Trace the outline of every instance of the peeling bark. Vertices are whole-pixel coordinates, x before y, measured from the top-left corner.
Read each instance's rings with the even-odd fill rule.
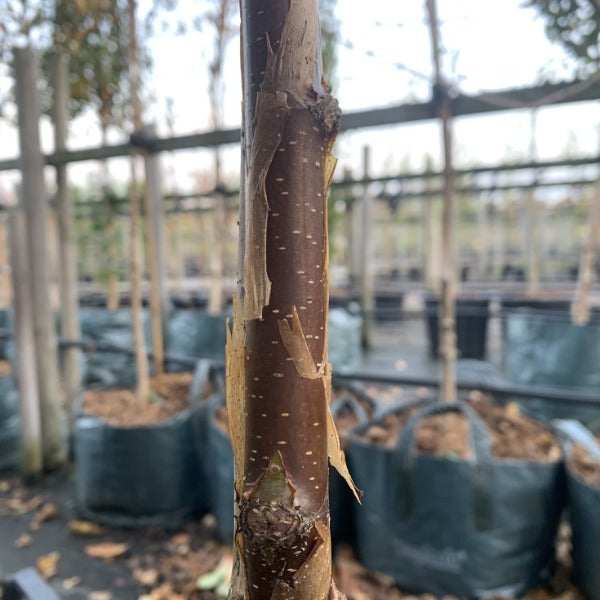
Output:
[[[318,0],[241,0],[245,103],[244,130],[245,169],[241,299],[235,299],[233,330],[227,335],[227,400],[235,462],[236,529],[234,573],[230,600],[326,600],[332,593],[328,493],[328,450],[343,471],[345,464],[329,411],[330,369],[327,362],[328,259],[326,197],[335,162],[330,153],[340,114],[339,108],[320,79]]]

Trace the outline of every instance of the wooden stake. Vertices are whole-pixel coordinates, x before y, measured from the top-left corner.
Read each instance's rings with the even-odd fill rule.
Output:
[[[455,304],[455,259],[454,228],[455,210],[454,205],[451,125],[450,100],[447,94],[447,85],[442,76],[440,57],[438,24],[437,19],[436,0],[426,0],[432,45],[432,54],[435,72],[434,94],[437,94],[438,114],[442,128],[444,169],[442,233],[443,262],[440,331],[442,366],[442,378],[441,393],[443,401],[452,402],[456,400],[455,361],[456,357]]]
[[[144,157],[146,184],[144,197],[147,226],[148,263],[150,275],[150,305],[154,363],[154,371],[157,378],[164,373],[164,350],[165,346],[163,325],[166,321],[169,303],[164,261],[164,213],[162,202],[160,179],[160,167],[158,155],[145,153]],[[149,129],[149,134],[153,134],[153,130]]]
[[[9,307],[11,303],[11,281],[8,246],[8,237],[9,225],[6,215],[2,215],[0,218],[0,307],[5,308]]]
[[[129,251],[131,284],[130,291],[130,296],[132,315],[132,323],[136,362],[137,387],[136,392],[137,398],[142,401],[147,399],[150,391],[149,370],[144,333],[142,303],[142,262],[139,190],[137,188],[137,155],[133,152],[130,157],[130,188],[129,192],[130,210],[130,247]],[[131,101],[133,112],[134,127],[135,131],[140,131],[142,127],[142,110],[139,95],[139,61],[137,45],[136,22],[136,0],[128,0],[129,36],[128,58],[129,66],[129,77],[131,89]]]
[[[535,192],[533,188],[526,192],[525,221],[526,225],[525,234],[527,258],[527,280],[528,284],[527,289],[528,293],[533,294],[537,293],[539,289],[538,246],[537,208],[536,203]],[[535,163],[536,155],[536,134],[537,112],[534,108],[530,115],[530,160]]]
[[[66,449],[64,431],[64,417],[59,377],[56,337],[53,316],[50,305],[47,232],[48,208],[43,179],[43,160],[39,140],[39,102],[37,88],[37,68],[33,52],[30,48],[15,48],[14,52],[22,178],[22,202],[25,212],[30,263],[31,293],[33,304],[33,314],[39,393],[41,408],[43,439],[44,467],[50,470],[60,467],[66,461]]]
[[[580,258],[580,262],[578,278],[574,301],[571,306],[571,317],[573,322],[578,325],[584,325],[589,321],[590,315],[590,295],[592,286],[595,278],[594,271],[600,238],[600,180],[591,199],[590,222],[587,239]]]
[[[67,170],[66,165],[58,165],[56,169],[57,197],[57,212],[59,232],[60,276],[60,301],[62,336],[68,340],[78,340],[80,335],[76,248],[73,229],[73,205],[68,189]],[[66,149],[68,104],[68,67],[64,54],[58,53],[54,55],[54,130],[55,150],[58,152]],[[72,433],[74,421],[74,405],[79,392],[81,376],[80,369],[80,350],[75,346],[69,346],[63,350],[62,374],[66,400],[66,409]]]
[[[375,304],[374,295],[374,277],[372,259],[372,221],[373,203],[368,184],[362,188],[362,198],[360,204],[360,221],[361,227],[360,238],[361,244],[359,277],[361,305],[363,310],[362,321],[362,347],[368,350],[371,346],[371,334]],[[362,155],[363,167],[363,179],[368,180],[370,173],[370,146],[364,146]]]

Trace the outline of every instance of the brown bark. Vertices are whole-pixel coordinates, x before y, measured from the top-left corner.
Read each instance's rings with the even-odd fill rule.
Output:
[[[349,479],[328,407],[330,379],[326,350],[328,289],[327,222],[326,196],[334,162],[329,153],[340,117],[337,103],[321,83],[317,0],[242,0],[242,45],[245,110],[245,208],[242,286],[242,300],[234,303],[234,327],[227,346],[228,372],[227,398],[236,468],[236,561],[230,598],[237,600],[325,600],[332,590],[328,495],[328,455]]]

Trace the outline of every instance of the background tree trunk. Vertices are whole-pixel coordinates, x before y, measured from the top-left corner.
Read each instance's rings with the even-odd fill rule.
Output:
[[[30,48],[14,48],[17,98],[22,177],[22,201],[25,211],[30,265],[31,291],[40,404],[44,461],[44,467],[49,470],[62,466],[66,459],[63,401],[60,385],[55,327],[50,302],[50,291],[47,232],[48,208],[43,179],[43,159],[40,147],[39,130],[39,99],[37,89],[37,68],[34,55]]]
[[[21,429],[21,469],[25,478],[37,479],[41,474],[43,465],[41,423],[36,362],[35,342],[33,328],[33,313],[29,274],[29,257],[24,213],[18,209],[10,213],[10,254],[14,296],[15,326],[15,335],[17,355],[17,377],[20,401]]]
[[[328,453],[343,471],[339,442],[328,409],[330,377],[326,351],[328,294],[327,190],[335,162],[329,153],[338,126],[339,108],[322,83],[319,50],[318,0],[242,0],[242,44],[244,92],[245,208],[242,290],[242,301],[234,300],[234,326],[227,345],[227,399],[236,468],[236,558],[231,598],[237,600],[325,600],[332,590],[328,495]]]

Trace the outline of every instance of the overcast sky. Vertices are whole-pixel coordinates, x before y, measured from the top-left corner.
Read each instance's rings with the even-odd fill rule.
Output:
[[[338,0],[337,15],[340,21],[340,39],[335,94],[345,112],[428,98],[432,68],[429,37],[422,0],[369,0],[368,4],[356,0]],[[438,0],[444,56],[444,69],[449,79],[464,93],[532,85],[541,81],[550,73],[556,79],[569,79],[573,73],[573,66],[561,49],[546,39],[542,23],[533,10],[521,8],[521,0]],[[168,133],[165,116],[168,98],[173,98],[174,132],[179,135],[209,129],[207,60],[211,53],[210,31],[177,37],[167,33],[157,35],[148,41],[155,66],[147,87],[153,94],[153,102],[147,104],[147,118],[155,122],[161,135]],[[340,161],[339,168],[349,167],[359,174],[361,149],[364,144],[373,145],[373,169],[375,173],[394,172],[404,162],[416,169],[422,168],[425,154],[431,154],[439,164],[439,129],[435,122],[410,125],[350,132],[340,136],[336,148]],[[456,119],[454,129],[457,160],[462,164],[489,163],[527,158],[530,144],[530,110]],[[542,109],[538,113],[536,142],[538,158],[547,159],[561,156],[567,149],[580,154],[597,153],[600,106],[597,102]],[[179,153],[175,160],[165,157],[165,167],[171,182],[187,190],[193,185],[192,172],[210,169],[210,154],[206,151]],[[227,96],[224,114],[226,126],[237,126],[240,120],[239,38],[229,44],[227,55]],[[100,141],[96,121],[86,118],[71,124],[71,148],[87,147]],[[16,153],[16,134],[3,125],[0,129],[0,157],[13,157]],[[230,146],[224,153],[228,176],[235,181],[239,161],[239,148]],[[191,21],[197,10],[195,0],[179,0],[179,7],[173,18]],[[85,182],[94,165],[80,165],[71,169],[71,178],[79,183]],[[43,129],[43,144],[46,151],[52,150],[50,129],[46,123]],[[116,177],[125,176],[127,170],[116,163],[111,167]]]

